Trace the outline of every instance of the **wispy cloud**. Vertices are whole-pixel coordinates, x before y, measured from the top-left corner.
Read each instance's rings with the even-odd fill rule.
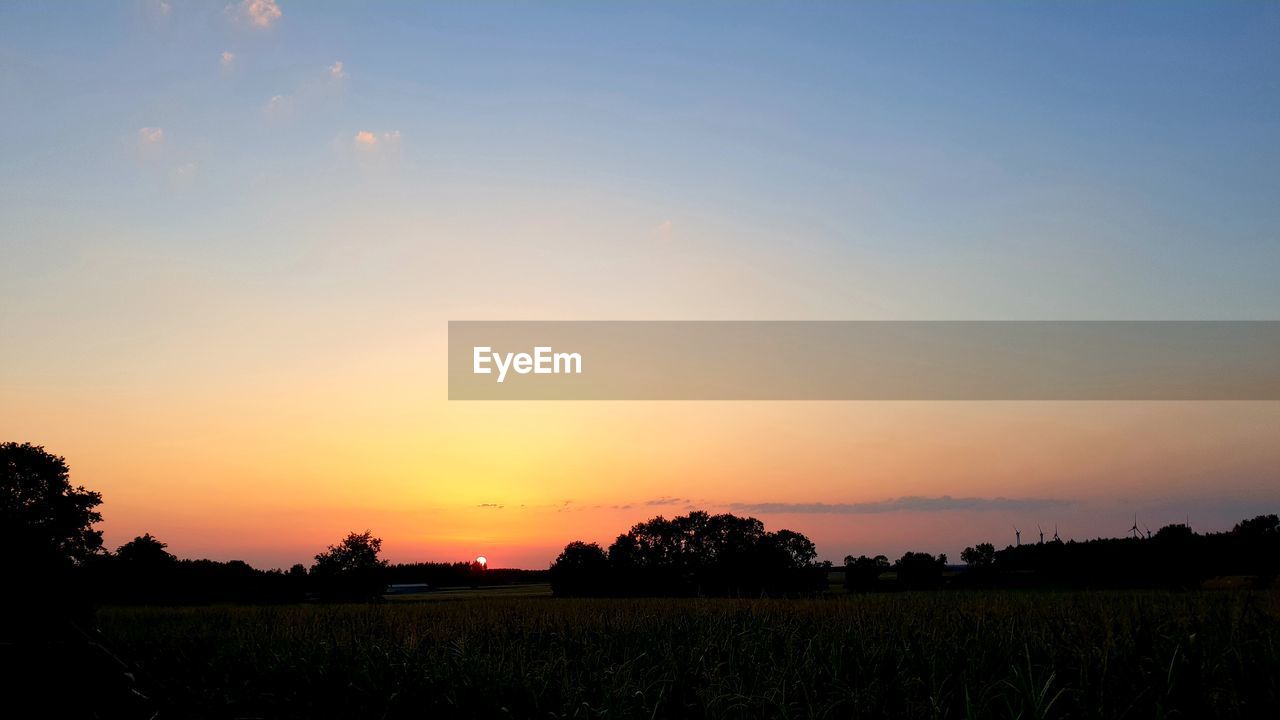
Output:
[[[528,506],[532,509],[553,509],[561,511],[620,510],[639,510],[672,507],[685,511],[704,509],[710,512],[730,511],[736,513],[781,514],[838,514],[849,515],[906,512],[995,511],[1011,511],[1026,512],[1056,509],[1078,504],[1076,501],[1056,498],[958,497],[944,495],[940,496],[905,496],[876,501],[855,503],[829,502],[760,502],[756,503],[734,502],[727,503],[668,496],[662,496],[643,501],[636,501],[611,504],[581,504],[568,499],[559,504]],[[505,507],[496,503],[485,503],[477,507]]]
[[[199,170],[199,165],[194,162],[186,162],[175,167],[171,173],[171,181],[177,185],[184,185],[190,182],[197,174]]]
[[[399,130],[385,131],[380,133],[372,131],[362,130],[356,133],[353,139],[353,143],[357,148],[365,151],[394,150],[399,147],[401,136]]]
[[[875,514],[899,512],[995,511],[1032,511],[1058,508],[1073,504],[1070,500],[1052,498],[958,497],[944,495],[935,497],[921,496],[906,496],[878,501],[855,503],[829,503],[821,502],[799,503],[775,502],[751,503],[730,503],[727,507],[735,511],[768,514]]]
[[[243,0],[239,3],[226,6],[226,13],[255,27],[264,29],[270,27],[282,17],[282,12],[275,0]]]
[[[276,120],[288,118],[296,113],[305,113],[315,106],[341,97],[345,91],[348,75],[343,62],[339,61],[325,67],[322,74],[317,70],[310,71],[293,91],[272,96],[265,106],[265,111],[268,117]]]
[[[163,128],[155,127],[141,127],[137,133],[137,140],[140,145],[146,147],[154,147],[163,143],[165,138]]]
[[[686,504],[690,501],[681,498],[665,496],[648,500],[644,504],[648,506],[660,506]]]
[[[279,94],[271,97],[267,103],[264,109],[265,114],[270,118],[277,120],[283,119],[289,117],[292,113],[294,105],[294,98],[289,95]]]
[[[501,509],[505,507],[504,505],[496,503],[482,503],[476,506],[479,508],[492,509]]]
[[[220,63],[222,67],[227,68],[231,67],[235,64],[236,60],[235,54],[229,51],[223,51],[220,56]]]

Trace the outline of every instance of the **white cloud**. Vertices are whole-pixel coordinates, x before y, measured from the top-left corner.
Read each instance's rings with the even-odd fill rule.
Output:
[[[223,68],[234,66],[237,57],[230,51],[223,51],[220,56],[220,62]]]
[[[336,80],[346,79],[347,75],[344,69],[344,65],[342,61],[337,61],[329,67],[329,71],[330,77]]]
[[[157,127],[144,127],[139,129],[137,135],[138,143],[143,146],[157,146],[163,143],[164,139],[164,129]]]
[[[358,147],[371,149],[381,147],[394,148],[398,147],[401,139],[401,132],[396,130],[382,132],[381,134],[370,131],[360,131],[356,133],[353,140],[354,144]]]
[[[268,102],[265,107],[265,112],[268,117],[277,120],[286,118],[292,114],[294,103],[293,97],[287,95],[274,95]]]
[[[228,5],[226,9],[227,13],[245,21],[258,28],[268,28],[282,17],[282,13],[275,0],[243,0],[237,5]]]

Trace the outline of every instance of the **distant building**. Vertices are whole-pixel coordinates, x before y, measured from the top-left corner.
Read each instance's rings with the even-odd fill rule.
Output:
[[[384,594],[391,595],[396,595],[420,593],[428,592],[432,589],[430,585],[425,583],[405,583],[403,584],[392,584],[387,586]]]

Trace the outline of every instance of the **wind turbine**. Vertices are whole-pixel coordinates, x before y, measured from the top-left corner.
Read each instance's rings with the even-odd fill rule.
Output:
[[[1129,532],[1131,533],[1132,537],[1136,539],[1140,537],[1140,531],[1137,522],[1137,515],[1135,512],[1134,517],[1134,522]]]
[[[1020,547],[1020,531],[1015,525],[1013,528],[1015,532],[1016,541],[1016,545]]]
[[[1039,543],[1042,544],[1044,543],[1044,535],[1042,527],[1038,523],[1037,526],[1039,533]]]
[[[1058,531],[1058,527],[1055,523],[1053,538],[1054,542],[1061,542],[1060,537]]]

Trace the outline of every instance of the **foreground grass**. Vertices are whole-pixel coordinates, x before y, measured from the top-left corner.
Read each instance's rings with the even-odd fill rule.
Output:
[[[1191,718],[1272,716],[1280,701],[1280,594],[1267,593],[993,593],[879,594],[814,600],[559,600],[544,598],[479,599],[442,603],[328,606],[105,609],[99,615],[105,643],[138,667],[142,687],[161,704],[161,717],[399,718],[404,717],[674,718],[1003,717]]]

